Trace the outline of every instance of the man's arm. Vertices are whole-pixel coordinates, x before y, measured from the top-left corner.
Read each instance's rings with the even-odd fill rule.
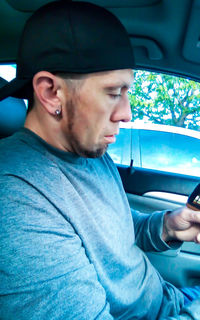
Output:
[[[94,266],[90,262],[80,239],[78,235],[70,224],[49,201],[32,186],[19,178],[8,175],[0,185],[1,230],[0,275],[0,318],[18,320],[37,319],[66,319],[114,319],[109,312],[109,304],[106,299],[106,292],[98,280]]]
[[[169,250],[170,246],[162,239],[163,226],[163,222],[166,211],[161,212],[163,211],[154,212],[151,214],[146,214],[138,211],[132,210],[131,211],[132,215],[134,224],[135,234],[136,244],[144,251],[162,251]],[[177,248],[177,244],[175,247]]]
[[[192,210],[187,207],[183,207],[172,211],[155,212],[151,214],[146,214],[136,211],[132,210],[132,214],[134,222],[135,229],[136,243],[139,247],[145,251],[162,251],[167,250],[171,248],[177,248],[178,244],[184,241],[192,241],[200,244],[200,211],[196,211]]]

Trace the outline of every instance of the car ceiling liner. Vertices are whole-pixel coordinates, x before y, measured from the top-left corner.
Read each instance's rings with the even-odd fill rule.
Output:
[[[200,63],[200,0],[194,0],[189,20],[188,28],[187,30],[183,48],[183,55],[185,59],[196,63]]]
[[[163,1],[161,0],[86,0],[86,1],[94,3],[94,4],[106,7],[121,8],[126,7],[124,8],[131,7],[142,7],[154,5],[159,3]],[[14,9],[23,12],[32,12],[36,10],[40,7],[50,2],[55,1],[53,0],[36,0],[32,1],[22,0],[4,0]],[[74,1],[72,0],[61,0],[63,1]],[[84,0],[74,0],[78,2]]]

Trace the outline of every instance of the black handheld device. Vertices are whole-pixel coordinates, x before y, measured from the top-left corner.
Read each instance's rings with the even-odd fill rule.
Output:
[[[198,211],[200,211],[200,183],[199,183],[194,190],[190,195],[188,198],[187,203],[186,205],[191,209]]]

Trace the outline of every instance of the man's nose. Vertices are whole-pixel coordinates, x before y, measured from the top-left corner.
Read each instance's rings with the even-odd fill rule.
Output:
[[[116,108],[112,114],[111,119],[111,121],[116,122],[122,121],[123,122],[127,122],[131,121],[132,117],[132,115],[129,98],[128,99],[128,95],[124,95],[120,100]]]

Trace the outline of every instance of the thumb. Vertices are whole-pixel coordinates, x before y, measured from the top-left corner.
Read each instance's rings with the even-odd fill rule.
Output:
[[[198,233],[195,240],[196,243],[200,244],[200,233]]]
[[[195,211],[191,209],[188,208],[189,212],[188,210],[189,216],[188,214],[189,221],[195,223],[200,224],[200,211]]]

